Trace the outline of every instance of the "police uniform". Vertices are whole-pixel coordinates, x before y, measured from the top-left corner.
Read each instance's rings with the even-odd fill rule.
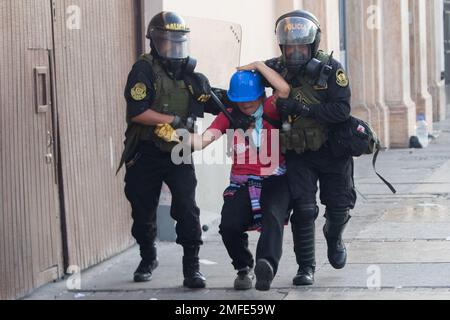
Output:
[[[316,196],[318,189],[318,181],[320,185],[320,199],[322,204],[326,206],[327,223],[324,228],[326,235],[330,238],[330,226],[339,226],[339,228],[331,228],[332,241],[337,241],[349,219],[349,210],[354,208],[356,200],[353,178],[353,158],[349,156],[335,157],[332,152],[327,137],[330,124],[343,122],[349,118],[351,110],[350,102],[351,92],[349,81],[342,66],[339,62],[320,50],[315,58],[324,63],[328,63],[331,67],[331,73],[325,86],[314,85],[316,79],[312,79],[304,71],[293,75],[283,69],[277,69],[291,87],[290,98],[309,107],[309,116],[292,119],[292,127],[289,131],[280,133],[281,147],[286,155],[288,180],[293,201],[294,211],[291,219],[294,238],[294,248],[300,269],[311,268],[313,273],[316,267],[314,238],[315,222],[318,215],[318,208],[316,204]],[[282,65],[282,58],[269,61],[268,66]],[[340,261],[333,266],[340,268],[345,262]]]
[[[353,160],[351,156],[338,156],[333,153],[328,137],[331,126],[349,119],[351,111],[350,101],[351,93],[349,81],[341,64],[330,56],[319,50],[321,39],[320,21],[311,13],[303,10],[295,10],[281,16],[276,22],[275,31],[282,53],[281,57],[266,61],[267,65],[279,72],[291,87],[290,98],[277,100],[277,106],[284,122],[283,131],[280,135],[281,150],[286,153],[289,186],[291,190],[293,206],[293,214],[291,220],[294,239],[294,248],[299,269],[293,281],[293,285],[310,285],[314,283],[315,261],[315,221],[319,213],[316,201],[317,183],[320,182],[320,200],[326,207],[324,233],[328,247],[328,259],[334,268],[339,269],[345,266],[347,256],[342,234],[350,218],[349,212],[355,205],[356,197],[353,181]]]
[[[185,247],[185,256],[194,257],[198,255],[198,248],[202,243],[199,216],[200,212],[195,201],[195,191],[197,184],[194,168],[192,164],[175,165],[171,160],[171,150],[174,145],[163,141],[154,135],[154,127],[141,125],[129,122],[127,133],[127,144],[135,144],[135,151],[126,156],[125,193],[132,206],[132,212],[133,222],[132,233],[140,246],[142,258],[146,260],[156,260],[156,250],[154,246],[157,232],[156,227],[156,213],[163,181],[167,184],[172,194],[171,216],[176,220],[177,243]],[[128,120],[135,117],[150,109],[162,113],[178,115],[182,118],[186,118],[189,102],[189,92],[184,82],[173,79],[166,74],[157,60],[148,55],[139,60],[133,67],[129,75],[125,91]]]
[[[162,139],[159,135],[161,128],[131,121],[136,117],[150,109],[156,113],[174,116],[172,124],[160,124],[171,129],[188,128],[193,126],[192,110],[199,105],[198,101],[204,101],[205,95],[193,98],[195,93],[188,78],[200,78],[194,76],[195,60],[189,57],[188,48],[188,35],[190,31],[183,18],[172,12],[161,12],[152,18],[148,26],[147,37],[150,41],[151,53],[142,55],[134,65],[128,77],[124,95],[127,102],[127,117],[128,127],[126,133],[125,147],[119,168],[126,164],[125,194],[131,204],[133,222],[132,233],[140,247],[142,260],[134,275],[135,282],[144,282],[150,280],[154,269],[158,264],[155,242],[157,233],[156,214],[163,182],[167,184],[172,194],[171,215],[176,222],[177,243],[184,247],[183,266],[184,286],[190,288],[205,288],[206,281],[199,269],[199,248],[202,243],[199,217],[200,211],[196,204],[195,193],[197,182],[193,165],[184,163],[177,165],[172,162],[171,152],[177,144],[170,139]],[[202,88],[207,88],[210,84],[202,74]],[[198,114],[203,117],[203,110],[199,110]]]

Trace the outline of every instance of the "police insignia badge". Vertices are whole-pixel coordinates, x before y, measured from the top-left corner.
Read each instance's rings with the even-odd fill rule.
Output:
[[[141,101],[146,98],[147,94],[147,88],[145,84],[141,82],[138,82],[131,90],[131,94],[132,98],[136,101]]]
[[[303,102],[303,95],[301,91],[299,91],[295,93],[294,99],[299,102]]]
[[[345,72],[343,69],[338,69],[336,75],[336,81],[338,85],[342,87],[346,87],[349,85],[349,81]]]

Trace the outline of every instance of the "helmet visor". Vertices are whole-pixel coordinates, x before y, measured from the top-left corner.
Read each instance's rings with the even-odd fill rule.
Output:
[[[314,43],[318,30],[318,26],[309,20],[301,17],[289,17],[280,21],[277,27],[276,34],[277,32],[277,38],[280,45],[306,45]]]
[[[186,59],[189,55],[189,35],[187,32],[173,31],[167,31],[159,30],[155,29],[150,32],[150,37],[156,49],[159,56],[166,59]]]

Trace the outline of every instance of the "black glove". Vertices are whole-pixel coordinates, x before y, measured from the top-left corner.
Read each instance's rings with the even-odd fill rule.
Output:
[[[227,100],[227,91],[223,89],[219,88],[212,87],[212,91],[222,103],[226,104]]]
[[[174,119],[170,124],[171,127],[176,130],[181,129],[186,129],[186,126],[183,121],[179,116],[175,115],[174,118]]]
[[[233,110],[231,113],[231,115],[234,121],[234,128],[232,129],[236,130],[240,129],[244,131],[244,132],[248,130],[249,128],[254,126],[256,120],[253,116],[249,116],[245,114],[237,108],[233,108]]]
[[[281,59],[282,58],[275,58],[265,61],[265,64],[272,69],[278,73],[281,74],[285,68],[285,67]]]
[[[278,98],[276,103],[278,111],[279,111],[282,118],[291,116],[296,117],[306,118],[311,116],[311,109],[304,104],[296,100],[289,98],[286,99],[282,98]]]
[[[194,73],[185,75],[184,80],[190,91],[194,99],[198,102],[203,104],[208,102],[211,97],[211,88],[210,83],[207,77],[200,73]]]

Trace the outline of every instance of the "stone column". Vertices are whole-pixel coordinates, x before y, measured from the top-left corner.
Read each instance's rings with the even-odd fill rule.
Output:
[[[377,28],[374,29],[375,47],[374,52],[373,50],[375,71],[374,73],[375,77],[375,99],[377,106],[380,111],[380,130],[379,135],[386,147],[390,147],[391,143],[390,129],[389,108],[386,104],[384,86],[384,51],[383,28],[381,28],[383,11],[384,10],[383,5],[384,0],[372,0],[372,4],[374,9],[378,8],[379,12],[377,14]]]
[[[368,122],[372,122],[371,111],[368,106],[367,87],[367,67],[373,63],[367,55],[366,56],[365,48],[369,41],[364,35],[366,32],[366,28],[364,10],[364,3],[360,0],[347,0],[347,8],[346,17],[347,29],[349,32],[347,39],[348,67],[348,73],[351,84],[352,92],[352,114]]]
[[[363,41],[362,45],[364,53],[365,69],[364,75],[365,79],[366,95],[366,102],[371,114],[370,123],[378,135],[382,142],[383,146],[390,147],[389,130],[389,123],[388,119],[389,111],[384,101],[383,64],[383,46],[381,28],[382,0],[361,0],[363,7],[362,16],[363,14],[363,24],[361,27],[363,31]]]
[[[411,98],[410,57],[409,48],[409,25],[408,0],[383,1],[383,21],[382,25],[384,46],[384,83],[386,103],[388,105],[390,114],[390,138],[392,147],[403,148],[408,147],[409,143],[409,138],[415,134],[416,112],[416,107]]]
[[[411,58],[410,62],[411,78],[411,89],[412,97],[416,104],[416,112],[418,115],[423,113],[431,131],[433,120],[432,98],[428,91],[428,86],[427,45],[428,47],[427,39],[428,33],[426,19],[426,0],[410,0],[409,5],[410,14],[412,18],[410,32],[410,50]]]
[[[427,0],[426,3],[428,45],[426,46],[428,51],[428,90],[432,96],[433,108],[433,121],[440,121],[446,119],[446,105],[445,82],[441,77],[441,73],[445,70],[444,56],[443,15],[443,4],[442,0]]]

